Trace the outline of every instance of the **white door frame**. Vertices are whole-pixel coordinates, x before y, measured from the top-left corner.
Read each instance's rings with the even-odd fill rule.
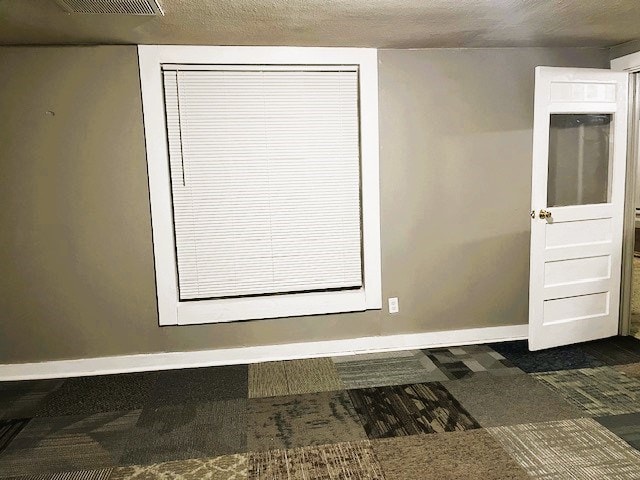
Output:
[[[637,180],[638,173],[638,157],[640,153],[640,82],[637,75],[630,75],[629,82],[629,113],[627,163],[627,172],[625,184],[625,209],[623,231],[623,242],[621,280],[620,321],[619,334],[624,335],[630,335],[632,284],[633,257],[635,237],[635,222],[636,188],[640,187]],[[640,51],[622,57],[611,60],[611,70],[626,71],[632,74],[640,74]]]

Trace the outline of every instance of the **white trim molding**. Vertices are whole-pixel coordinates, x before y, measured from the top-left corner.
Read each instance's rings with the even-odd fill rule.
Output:
[[[381,278],[379,173],[377,49],[359,48],[271,47],[229,47],[138,45],[138,52],[150,195],[159,319],[159,325],[183,325],[371,310],[382,308]],[[185,302],[179,299],[175,242],[162,77],[162,64],[214,65],[304,65],[312,68],[322,65],[357,65],[359,70],[359,93],[361,149],[361,195],[363,275],[363,287],[359,289],[226,299],[216,299]]]
[[[640,71],[640,52],[636,52],[611,60],[610,65],[612,70],[621,71],[626,71],[632,73]]]
[[[235,348],[199,351],[144,354],[17,364],[0,364],[0,381],[74,377],[107,374],[164,370],[253,363],[294,359],[352,355],[357,354],[475,344],[527,339],[528,325],[519,325],[466,329],[458,330],[337,340]]]

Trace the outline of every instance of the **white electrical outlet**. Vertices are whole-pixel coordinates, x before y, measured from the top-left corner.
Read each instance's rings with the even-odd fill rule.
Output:
[[[399,311],[399,302],[397,297],[392,297],[388,299],[388,303],[389,313],[398,313]]]

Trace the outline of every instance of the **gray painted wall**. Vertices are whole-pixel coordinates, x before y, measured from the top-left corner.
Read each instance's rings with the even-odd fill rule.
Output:
[[[158,327],[142,117],[135,46],[107,46],[101,47],[0,47],[0,63],[10,75],[0,75],[0,159],[2,170],[0,181],[1,226],[0,231],[0,363],[36,361],[166,351],[181,351],[517,324],[527,323],[533,70],[536,65],[607,67],[607,49],[380,50],[380,146],[383,297],[399,296],[401,313],[391,316],[384,311],[183,327]]]

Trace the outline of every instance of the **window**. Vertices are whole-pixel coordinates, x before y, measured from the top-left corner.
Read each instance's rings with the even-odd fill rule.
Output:
[[[354,311],[381,308],[380,273],[377,119],[377,74],[375,50],[266,47],[185,47],[139,46],[139,55],[151,201],[160,325],[179,325]]]

